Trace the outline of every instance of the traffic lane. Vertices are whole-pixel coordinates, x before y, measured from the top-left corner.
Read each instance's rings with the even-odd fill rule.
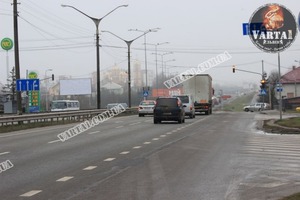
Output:
[[[42,146],[38,148],[30,149],[24,149],[23,152],[13,157],[12,162],[14,163],[15,167],[6,173],[2,180],[9,179],[1,190],[7,194],[13,194],[9,189],[25,191],[28,190],[35,185],[47,185],[47,181],[53,177],[53,174],[60,176],[67,174],[74,169],[82,168],[86,167],[86,163],[97,162],[107,159],[112,152],[120,153],[121,149],[135,148],[138,140],[146,142],[155,134],[160,132],[163,128],[156,126],[154,130],[152,122],[136,124],[132,123],[131,128],[128,132],[128,128],[118,129],[111,129],[101,134],[84,135],[84,134],[79,135],[63,143],[54,143]],[[173,130],[174,126],[179,126],[181,125],[165,124],[164,127],[168,130]],[[145,141],[143,139],[140,135],[146,136]],[[128,124],[128,121],[124,121],[120,123]],[[144,125],[150,126],[148,128],[142,127]],[[11,177],[15,177],[12,180]]]
[[[178,135],[184,136],[175,142],[164,146],[141,159],[140,162],[121,171],[104,180],[99,179],[95,176],[89,183],[83,176],[80,180],[74,180],[72,187],[76,186],[77,183],[78,192],[69,199],[109,199],[113,200],[124,199],[187,199],[191,200],[196,199],[226,199],[228,194],[234,186],[235,180],[239,180],[239,164],[236,157],[238,151],[250,135],[252,126],[248,122],[252,119],[250,115],[246,116],[242,114],[220,113],[208,118],[193,125],[185,128],[178,131]],[[91,186],[82,191],[79,187],[80,183]]]

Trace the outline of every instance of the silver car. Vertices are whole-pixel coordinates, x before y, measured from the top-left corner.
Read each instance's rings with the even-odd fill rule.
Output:
[[[243,109],[245,112],[249,112],[250,110],[250,112],[259,111],[266,110],[270,109],[269,105],[266,103],[254,103],[256,104],[252,104],[244,107]]]
[[[156,102],[153,100],[144,100],[140,102],[138,109],[138,113],[139,117],[142,117],[146,115],[153,115],[153,110]]]

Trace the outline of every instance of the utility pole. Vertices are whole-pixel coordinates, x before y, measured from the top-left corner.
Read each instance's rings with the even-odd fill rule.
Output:
[[[20,79],[20,72],[19,55],[19,49],[18,32],[18,11],[17,7],[18,3],[17,0],[13,0],[13,12],[14,18],[13,16],[14,26],[14,41],[15,45],[14,49],[15,59],[15,66],[16,80]],[[22,104],[21,91],[17,91],[17,113],[20,115],[22,115]]]

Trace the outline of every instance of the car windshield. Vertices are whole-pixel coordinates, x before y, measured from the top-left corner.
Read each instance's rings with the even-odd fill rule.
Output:
[[[183,104],[184,103],[189,103],[189,97],[187,96],[176,96],[179,97]]]
[[[155,101],[143,101],[139,104],[142,105],[155,105]]]

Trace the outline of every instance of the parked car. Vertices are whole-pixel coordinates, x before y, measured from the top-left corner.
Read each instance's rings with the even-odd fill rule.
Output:
[[[243,110],[246,112],[250,112],[248,111],[252,112],[257,111],[266,110],[270,109],[270,105],[266,103],[254,103],[256,104],[252,104],[244,107]]]
[[[181,98],[180,99],[181,101],[185,107],[184,106],[185,111],[185,115],[190,117],[191,118],[195,118],[195,111],[194,100],[192,95],[184,94],[182,95],[176,95],[175,97]]]
[[[139,117],[142,117],[146,115],[153,115],[154,105],[155,107],[155,101],[153,100],[144,100],[140,102],[138,109],[138,113]]]
[[[161,123],[161,121],[176,121],[179,123],[184,123],[185,121],[185,111],[184,106],[181,101],[178,97],[160,97],[156,99],[156,103],[154,107],[154,116],[153,118],[154,124]]]

